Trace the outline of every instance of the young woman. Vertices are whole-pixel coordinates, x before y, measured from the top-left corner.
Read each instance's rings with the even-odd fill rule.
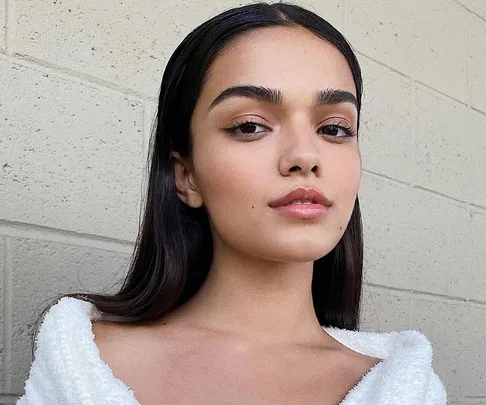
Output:
[[[445,388],[431,367],[432,350],[429,341],[418,331],[371,333],[358,331],[363,259],[360,212],[357,194],[362,173],[358,139],[362,80],[358,62],[345,38],[321,17],[296,5],[259,3],[231,9],[202,24],[186,37],[168,61],[161,87],[156,127],[151,140],[149,183],[143,220],[130,271],[121,290],[116,295],[68,294],[49,309],[38,333],[34,362],[18,405],[122,404],[131,405],[210,404],[255,405],[446,404]]]

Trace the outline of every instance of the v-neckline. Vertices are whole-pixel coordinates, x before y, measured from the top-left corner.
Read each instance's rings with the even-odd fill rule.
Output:
[[[123,405],[142,405],[137,399],[133,390],[123,381],[115,376],[111,368],[102,358],[98,347],[94,339],[93,326],[93,318],[95,318],[89,310],[88,318],[90,326],[89,343],[94,354],[93,359],[97,364],[97,365],[105,374],[104,380],[108,382],[115,386],[114,389],[119,389],[124,391],[124,394],[128,395],[131,403]],[[341,401],[337,405],[347,405],[350,397],[376,373],[378,369],[382,367],[384,363],[384,358],[365,372],[358,382],[349,390]],[[323,330],[332,337],[351,350],[356,351],[349,347],[340,339],[333,335],[332,330],[337,330],[334,328],[323,327]],[[97,312],[97,310],[91,303],[87,302],[89,304],[91,309]],[[360,353],[364,355],[368,353]]]

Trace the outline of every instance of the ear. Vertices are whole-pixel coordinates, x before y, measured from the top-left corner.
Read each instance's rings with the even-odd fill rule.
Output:
[[[192,171],[192,166],[187,158],[183,158],[178,152],[172,152],[172,159],[174,167],[174,172],[176,187],[176,191],[179,198],[188,205],[193,208],[197,208],[203,205],[203,201],[201,196],[195,183]]]

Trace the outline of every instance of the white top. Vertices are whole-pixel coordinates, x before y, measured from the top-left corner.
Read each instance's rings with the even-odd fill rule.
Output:
[[[38,333],[36,341],[37,345],[29,376],[25,384],[25,394],[17,400],[16,405],[142,405],[136,399],[133,391],[122,381],[114,376],[110,367],[101,359],[99,350],[94,341],[91,321],[104,318],[92,303],[69,297],[63,297],[46,313]],[[359,353],[384,359],[369,370],[339,405],[420,405],[446,405],[446,392],[442,383],[432,368],[432,346],[423,333],[413,330],[383,333],[350,331],[331,327],[322,328],[342,344]]]

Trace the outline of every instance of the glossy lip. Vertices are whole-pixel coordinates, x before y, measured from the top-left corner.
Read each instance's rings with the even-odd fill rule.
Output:
[[[288,216],[304,219],[316,219],[326,215],[330,208],[324,206],[320,204],[291,204],[288,205],[273,207],[273,209]]]
[[[317,190],[313,188],[307,188],[299,187],[284,195],[276,200],[272,201],[269,205],[270,207],[275,208],[289,205],[293,202],[298,200],[305,201],[311,201],[314,207],[316,203],[325,207],[330,207],[332,204],[330,200],[325,196]],[[302,205],[303,208],[307,205]]]

